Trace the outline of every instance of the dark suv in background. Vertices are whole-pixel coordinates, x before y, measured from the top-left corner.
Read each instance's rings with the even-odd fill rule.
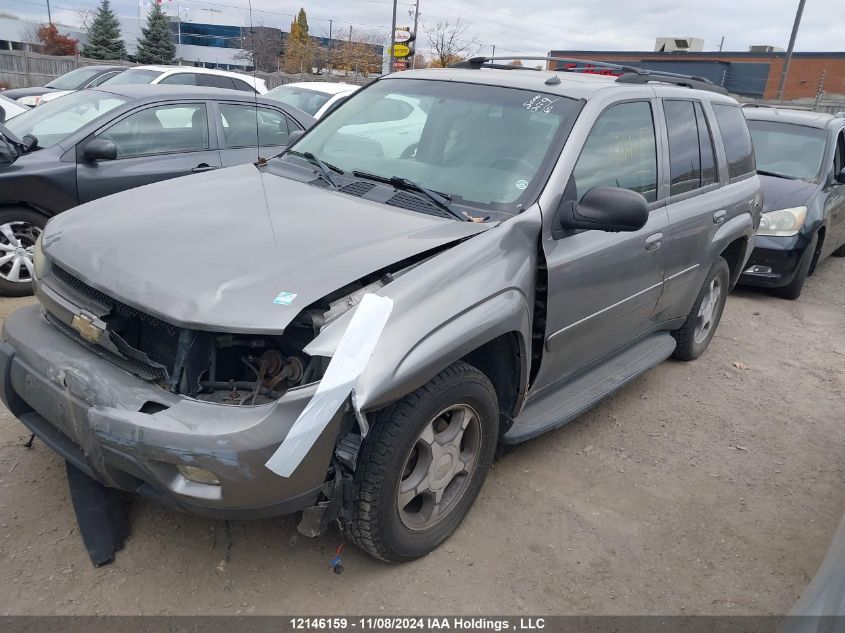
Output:
[[[743,109],[754,143],[757,165],[764,193],[764,211],[757,234],[756,246],[740,281],[744,284],[772,288],[777,295],[790,299],[798,299],[806,279],[823,259],[830,255],[845,256],[845,116],[805,111],[746,105]]]

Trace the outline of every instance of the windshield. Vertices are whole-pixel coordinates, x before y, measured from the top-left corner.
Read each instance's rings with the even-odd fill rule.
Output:
[[[149,84],[155,79],[162,74],[162,71],[145,69],[130,69],[120,73],[104,82],[100,85],[106,86],[111,85],[126,85]]]
[[[390,79],[380,81],[359,92],[294,145],[297,152],[308,152],[327,163],[349,172],[356,170],[386,178],[400,177],[452,198],[455,202],[509,212],[533,195],[550,167],[551,150],[562,146],[562,136],[567,128],[565,124],[578,110],[578,101],[561,96],[503,87],[430,80]]]
[[[15,117],[6,124],[7,128],[19,138],[29,133],[38,139],[38,147],[43,148],[49,147],[59,142],[91,121],[127,101],[127,99],[109,93],[92,90],[83,90],[43,104]]]
[[[299,87],[287,86],[280,86],[263,95],[265,96],[297,108],[313,116],[333,95]]]
[[[50,81],[44,86],[58,90],[77,90],[86,86],[92,79],[98,75],[101,71],[97,69],[89,69],[84,67],[73,70]]]
[[[758,171],[770,173],[811,182],[818,180],[825,151],[827,134],[825,130],[795,124],[767,121],[747,120],[753,141]]]

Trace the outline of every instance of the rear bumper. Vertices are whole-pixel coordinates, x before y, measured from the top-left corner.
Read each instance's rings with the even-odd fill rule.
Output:
[[[204,402],[172,394],[125,371],[60,331],[45,319],[38,306],[29,306],[12,313],[5,322],[0,352],[0,395],[11,412],[57,453],[105,485],[144,495],[193,513],[220,518],[258,518],[289,513],[313,505],[327,474],[342,415],[338,413],[290,477],[282,478],[264,467],[316,390],[316,384],[292,390],[274,403],[250,408]],[[217,475],[221,485],[202,484],[184,478],[176,465],[188,465],[206,469]]]
[[[792,282],[797,272],[801,260],[810,242],[801,235],[790,237],[756,237],[755,247],[748,261],[745,265],[739,280],[740,284],[762,287],[779,287],[787,285]]]

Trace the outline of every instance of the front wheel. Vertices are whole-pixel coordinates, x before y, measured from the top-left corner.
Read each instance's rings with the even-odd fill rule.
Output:
[[[379,413],[362,446],[354,481],[354,514],[350,526],[351,536],[357,545],[372,555],[387,562],[402,562],[428,554],[453,533],[469,511],[490,469],[498,438],[498,408],[495,390],[485,374],[465,363],[457,361],[424,386]]]
[[[779,297],[790,300],[795,300],[799,298],[809,272],[818,242],[818,234],[814,234],[812,240],[805,250],[798,264],[793,280],[787,285],[782,287],[774,288],[773,293]]]
[[[48,218],[40,213],[29,208],[14,207],[0,209],[0,295],[9,296],[24,296],[32,294],[33,264],[33,256],[35,241],[43,230]]]
[[[677,344],[673,356],[682,360],[693,360],[699,357],[706,349],[713,337],[721,317],[730,287],[730,269],[724,258],[719,257],[710,270],[699,294],[683,325],[671,334],[676,338]]]

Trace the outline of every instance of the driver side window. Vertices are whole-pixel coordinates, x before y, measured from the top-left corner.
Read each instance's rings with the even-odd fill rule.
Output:
[[[580,200],[588,190],[598,186],[605,186],[626,188],[641,194],[650,202],[656,201],[657,185],[657,158],[655,132],[651,106],[646,100],[618,104],[607,109],[600,115],[589,134],[573,172],[571,185],[575,187],[574,198]]]

